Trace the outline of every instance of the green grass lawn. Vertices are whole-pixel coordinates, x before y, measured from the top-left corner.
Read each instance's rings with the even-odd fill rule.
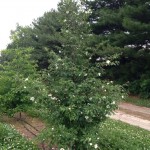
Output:
[[[101,150],[150,150],[150,132],[140,128],[133,126],[127,124],[122,122],[109,119],[107,121],[100,126],[99,135],[100,133],[99,142],[100,147],[101,145]]]
[[[125,101],[126,102],[127,102],[140,106],[149,107],[150,109],[150,99],[144,99],[137,97],[130,96],[126,98]]]

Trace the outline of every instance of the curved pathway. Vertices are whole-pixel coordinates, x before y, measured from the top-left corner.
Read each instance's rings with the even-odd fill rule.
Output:
[[[115,114],[111,116],[112,119],[119,120],[135,126],[138,126],[139,127],[150,131],[150,108],[142,107],[138,106],[128,103],[120,103],[119,105],[119,109],[115,111]]]

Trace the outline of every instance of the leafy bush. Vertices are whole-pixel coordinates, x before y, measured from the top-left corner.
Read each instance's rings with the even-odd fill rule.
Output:
[[[0,91],[0,103],[1,111],[6,113],[10,115],[13,115],[14,113],[24,111],[25,106],[35,104],[36,102],[36,98],[39,98],[42,93],[43,88],[43,85],[39,78],[38,74],[36,71],[36,66],[34,62],[30,60],[30,54],[32,50],[30,49],[18,49],[14,50],[6,50],[2,52],[6,54],[12,56],[10,60],[5,62],[1,65],[0,76],[0,86],[1,84]]]
[[[145,77],[145,75],[140,78],[142,79],[136,80],[128,84],[128,88],[129,92],[133,94],[134,95],[138,95],[142,98],[148,99],[149,97],[150,99],[150,79]]]
[[[32,143],[28,141],[20,135],[19,134],[16,130],[8,125],[0,123],[0,149],[3,150],[38,150],[37,146],[36,146]]]
[[[150,98],[150,79],[141,79],[140,90],[140,96],[144,98]]]

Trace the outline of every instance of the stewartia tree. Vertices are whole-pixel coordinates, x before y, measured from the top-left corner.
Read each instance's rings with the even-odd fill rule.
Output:
[[[45,141],[49,143],[50,147],[56,146],[60,149],[77,149],[75,150],[84,149],[82,150],[91,149],[99,149],[100,146],[97,141],[100,136],[97,132],[99,123],[105,120],[107,115],[110,115],[117,107],[117,101],[123,97],[123,93],[121,87],[112,83],[112,81],[102,81],[100,78],[103,71],[102,66],[108,66],[114,64],[112,60],[111,56],[104,60],[102,64],[100,63],[99,58],[96,63],[91,63],[91,58],[95,53],[97,49],[91,46],[93,39],[95,39],[94,35],[90,33],[90,26],[86,21],[89,14],[83,8],[80,4],[72,0],[65,0],[60,3],[58,7],[58,11],[61,15],[58,16],[59,20],[62,25],[61,31],[58,38],[62,40],[62,46],[59,50],[59,55],[53,51],[49,51],[49,69],[44,72],[43,77],[45,83],[46,83],[49,92],[47,100],[43,100],[43,103],[48,110],[50,110],[49,120],[51,125],[51,128],[43,134],[43,138],[49,137],[49,140]]]

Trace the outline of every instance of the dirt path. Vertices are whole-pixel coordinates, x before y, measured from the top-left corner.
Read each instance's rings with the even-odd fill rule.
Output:
[[[119,110],[116,111],[114,115],[111,116],[112,119],[114,119],[122,121],[132,125],[137,126],[150,131],[150,108],[142,107],[133,105],[133,104],[126,103],[122,103],[120,104],[119,105]]]
[[[16,114],[15,117],[11,118],[6,116],[3,116],[2,121],[7,123],[8,124],[12,125],[20,134],[30,140],[36,138],[41,131],[45,128],[45,124],[40,120],[37,118],[35,118],[31,117],[24,113],[22,113],[22,115],[21,119],[17,119],[19,118],[19,114]],[[42,142],[39,142],[38,147],[42,150],[50,150],[46,144]],[[54,147],[53,150],[56,150]]]
[[[22,117],[21,119],[17,119],[20,118],[16,115],[14,118],[10,118],[6,116],[3,117],[3,121],[9,124],[10,124],[16,128],[17,130],[18,132],[19,130],[20,134],[29,139],[32,139],[38,135],[45,127],[44,123],[40,120],[36,118],[33,118],[29,116],[24,113],[22,113]]]

